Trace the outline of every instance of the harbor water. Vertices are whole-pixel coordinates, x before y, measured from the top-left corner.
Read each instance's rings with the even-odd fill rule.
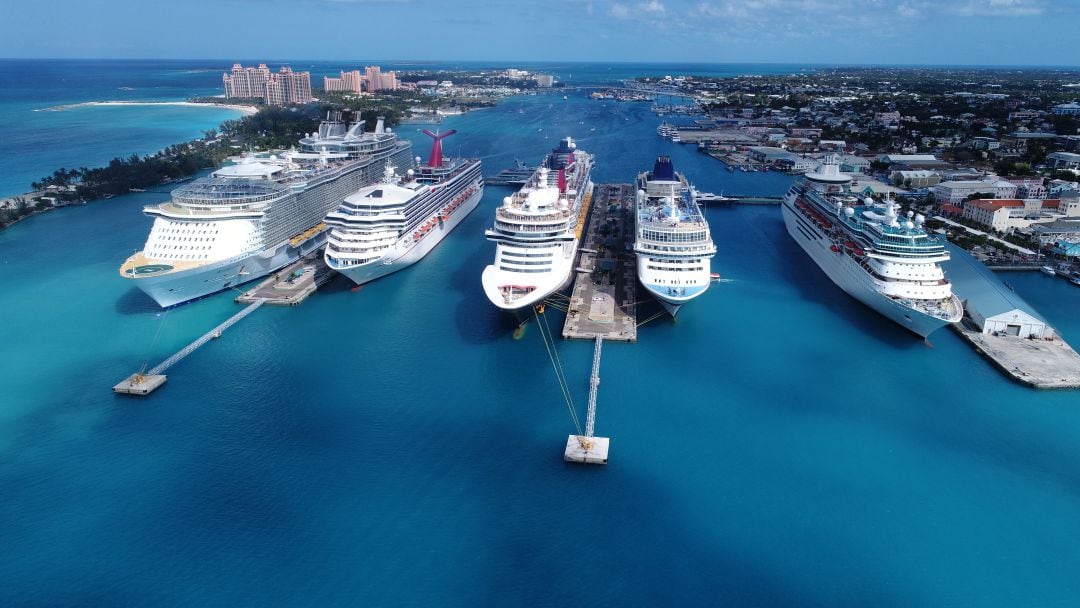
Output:
[[[1036,392],[1009,382],[946,328],[921,341],[841,292],[791,240],[775,206],[710,206],[706,212],[718,251],[712,266],[724,279],[682,309],[676,322],[664,317],[640,328],[637,344],[605,344],[596,431],[611,438],[611,463],[601,468],[566,464],[561,452],[573,427],[535,323],[515,340],[514,323],[485,301],[479,275],[495,251],[482,233],[508,188],[488,187],[478,208],[422,262],[356,290],[338,278],[296,308],[264,307],[170,370],[168,383],[147,399],[114,396],[108,388],[148,361],[151,366],[239,310],[228,292],[165,312],[118,276],[117,266],[144,242],[151,221],[139,212],[162,195],[134,194],[37,216],[0,233],[0,387],[0,606],[127,605],[558,606],[713,605],[740,606],[1074,606],[1080,603],[1080,410],[1075,392]],[[446,153],[481,156],[488,176],[520,159],[533,164],[567,134],[596,157],[595,182],[629,182],[663,153],[703,191],[777,197],[792,179],[780,173],[728,173],[718,161],[658,137],[649,104],[591,101],[579,93],[521,97],[444,121]],[[1076,287],[1038,273],[1012,273],[1008,282],[1072,342],[1080,340]],[[559,353],[582,416],[593,344],[560,341]],[[413,125],[400,126],[422,155],[428,139]],[[553,329],[563,320],[548,308]]]

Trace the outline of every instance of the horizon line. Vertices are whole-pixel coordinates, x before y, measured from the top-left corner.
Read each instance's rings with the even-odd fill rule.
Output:
[[[707,66],[750,65],[832,67],[898,67],[921,68],[989,68],[993,69],[1030,68],[1080,70],[1080,65],[1054,64],[992,64],[970,63],[873,63],[818,61],[795,62],[785,61],[657,61],[635,60],[554,60],[532,59],[493,60],[485,59],[390,59],[384,58],[376,60],[334,59],[262,59],[242,58],[238,59],[212,58],[119,57],[0,57],[0,61],[63,61],[82,62],[105,61],[158,61],[181,62],[185,61],[234,63],[250,61],[285,65],[306,62],[330,63],[334,62],[383,63],[422,63],[435,64],[458,63],[484,63],[496,66],[515,64],[571,64],[575,65],[606,64],[629,65],[635,64],[665,66],[698,65]]]

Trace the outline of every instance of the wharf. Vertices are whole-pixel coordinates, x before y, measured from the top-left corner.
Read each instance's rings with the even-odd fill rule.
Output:
[[[635,190],[631,184],[604,184],[595,186],[589,211],[586,231],[578,255],[575,278],[563,331],[563,338],[593,340],[598,337],[610,341],[636,342],[637,336],[636,304],[638,300],[635,257],[630,247],[634,237],[634,214]]]
[[[1044,389],[1061,388],[1080,388],[1080,355],[1059,337],[1055,337],[1051,340],[1028,339],[1017,336],[998,336],[982,333],[966,325],[969,320],[965,318],[963,322],[952,324],[953,330],[975,347],[976,351],[986,357],[1002,371],[1019,383],[1032,387]]]
[[[333,277],[333,273],[325,264],[321,250],[284,268],[235,299],[236,303],[249,304],[261,300],[270,305],[287,306],[295,306],[301,303],[321,285]]]

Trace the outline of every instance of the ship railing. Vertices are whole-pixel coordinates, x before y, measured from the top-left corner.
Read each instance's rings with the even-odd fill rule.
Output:
[[[227,208],[219,205],[215,208],[209,208],[191,207],[184,205],[178,205],[171,203],[165,203],[161,204],[144,207],[144,212],[153,213],[163,213],[168,215],[172,215],[194,217],[204,217],[208,218],[215,217],[252,216],[260,216],[265,212],[265,208],[253,209],[248,208],[240,209]]]
[[[563,222],[575,215],[568,210],[550,214],[536,215],[528,215],[509,212],[499,208],[497,215],[498,219],[506,221],[514,221],[530,223],[553,222]]]

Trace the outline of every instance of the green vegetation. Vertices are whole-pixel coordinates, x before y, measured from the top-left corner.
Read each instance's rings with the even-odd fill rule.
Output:
[[[115,157],[105,167],[69,169],[61,168],[31,184],[34,191],[55,190],[58,201],[68,202],[98,198],[155,186],[195,174],[200,171],[218,166],[228,157],[244,149],[266,149],[290,147],[307,134],[317,130],[319,121],[328,110],[341,107],[328,104],[311,104],[295,108],[264,107],[255,114],[224,122],[220,127],[220,134],[215,130],[208,131],[202,138],[187,143],[172,145],[157,153],[145,156]],[[361,112],[370,130],[374,128],[375,116],[383,114],[383,109],[372,108]],[[29,213],[15,209],[6,210],[0,221],[12,221]],[[394,124],[393,115],[387,111],[389,126]]]

